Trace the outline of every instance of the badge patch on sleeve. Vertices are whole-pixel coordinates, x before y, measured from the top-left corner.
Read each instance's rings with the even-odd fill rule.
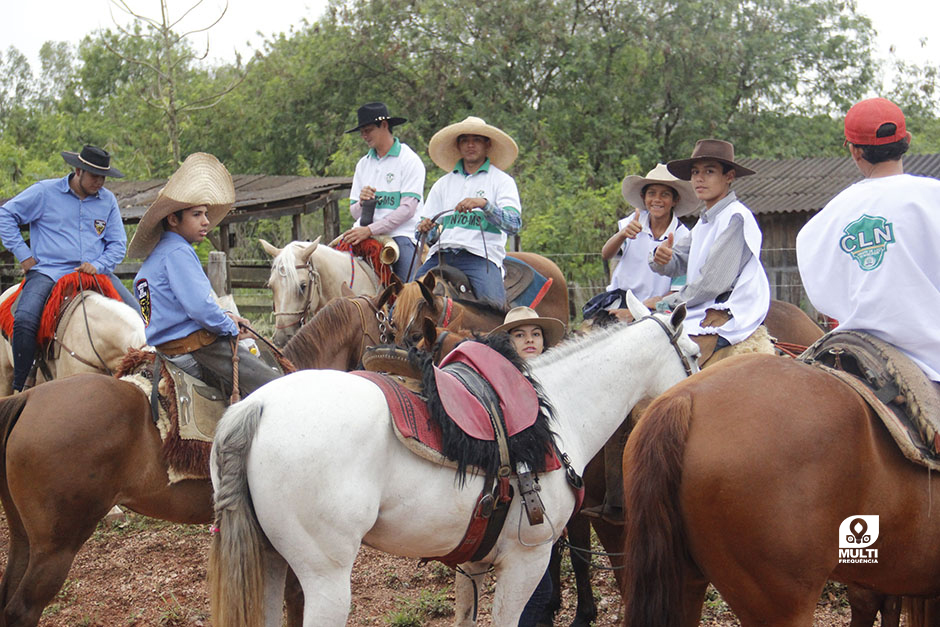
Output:
[[[94,222],[94,227],[97,234],[100,235],[104,232],[106,225],[106,220],[100,219],[96,219]]]
[[[135,283],[135,293],[139,303],[143,319],[146,327],[149,326],[151,318],[151,300],[148,281],[142,278]]]

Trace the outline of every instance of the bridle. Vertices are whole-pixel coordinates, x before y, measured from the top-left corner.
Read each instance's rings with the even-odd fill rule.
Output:
[[[447,328],[453,319],[454,310],[455,304],[453,299],[444,295],[441,310],[435,323],[436,327]],[[421,318],[423,307],[430,305],[423,299],[404,328],[403,339],[407,337],[412,330],[413,325]]]
[[[678,345],[678,341],[681,336],[682,327],[680,326],[675,329],[671,329],[660,319],[654,315],[650,314],[639,321],[650,319],[654,320],[663,330],[670,339],[670,343],[679,357],[687,376],[691,376],[694,372],[692,363],[687,356]]]
[[[349,299],[356,307],[359,313],[362,331],[360,342],[359,356],[363,354],[367,346],[373,346],[387,344],[393,344],[395,338],[394,327],[390,319],[384,310],[378,308],[371,298],[364,296],[349,297]],[[362,305],[363,301],[367,304],[377,322],[377,326],[379,333],[378,338],[374,337],[372,330],[367,324],[366,317],[366,313]]]
[[[302,308],[296,311],[274,312],[276,329],[282,329],[302,326],[307,320],[315,289],[318,303],[322,301],[323,296],[320,275],[308,257],[308,259],[305,264],[293,266],[298,270],[306,270],[308,280],[304,293],[304,300]],[[288,324],[284,324],[278,323],[278,318],[282,316],[297,316],[296,320]],[[287,273],[285,266],[280,266],[277,271],[279,276],[286,277]]]

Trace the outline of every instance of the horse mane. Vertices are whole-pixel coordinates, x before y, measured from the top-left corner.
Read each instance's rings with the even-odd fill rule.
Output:
[[[423,295],[417,282],[405,283],[396,298],[394,308],[396,313],[399,312],[409,318],[413,315],[424,301]],[[396,317],[399,327],[409,321]]]
[[[329,354],[336,344],[337,330],[347,328],[353,320],[353,308],[347,298],[338,298],[331,301],[308,322],[301,327],[298,331],[288,342],[282,352],[296,367],[300,369],[317,367],[319,357],[323,354]]]
[[[630,323],[613,325],[600,329],[581,336],[570,336],[561,342],[530,361],[529,366],[541,366],[554,363],[563,359],[569,355],[582,349],[605,341],[613,335],[634,324]]]
[[[430,354],[413,349],[409,353],[409,360],[422,371],[422,382],[430,417],[440,426],[442,433],[442,453],[448,458],[456,461],[458,465],[455,480],[461,488],[465,484],[468,467],[478,467],[488,474],[495,474],[500,464],[497,442],[493,441],[482,441],[468,435],[448,417],[439,397]],[[545,472],[548,453],[552,450],[555,435],[549,424],[553,418],[553,410],[537,381],[530,376],[526,362],[519,356],[507,334],[488,336],[475,339],[497,351],[523,373],[534,388],[539,398],[539,412],[534,424],[509,438],[509,454],[513,471],[519,463],[524,463],[535,472]]]

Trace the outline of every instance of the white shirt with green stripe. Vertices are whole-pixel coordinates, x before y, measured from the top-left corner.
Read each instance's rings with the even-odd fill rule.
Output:
[[[514,212],[521,216],[521,203],[516,183],[511,176],[498,168],[487,159],[475,173],[467,175],[464,171],[460,160],[453,170],[440,178],[432,187],[427,197],[421,217],[431,218],[441,211],[454,209],[458,202],[466,198],[484,198],[493,206],[505,212]],[[439,240],[429,249],[429,257],[439,249],[464,249],[473,254],[487,259],[502,269],[506,251],[507,234],[502,230],[487,220],[482,210],[476,209],[470,212],[448,214],[439,219],[442,228]]]
[[[380,158],[373,148],[357,163],[350,195],[351,206],[357,203],[363,187],[370,186],[376,189],[377,203],[373,219],[372,230],[374,235],[405,236],[414,241],[414,234],[421,212],[426,170],[419,156],[407,145],[395,138],[393,145],[387,154]],[[400,221],[401,216],[394,216],[390,219],[391,214],[402,207],[402,199],[413,198],[417,200],[417,206],[413,213]],[[392,228],[388,231],[382,228],[382,224],[391,224]],[[359,226],[358,218],[354,226]]]

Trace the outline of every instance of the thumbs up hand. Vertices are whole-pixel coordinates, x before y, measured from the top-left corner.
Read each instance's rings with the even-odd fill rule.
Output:
[[[634,213],[630,222],[622,229],[621,233],[625,238],[634,239],[642,230],[642,226],[639,220],[639,210],[637,209]]]
[[[653,259],[654,262],[660,265],[665,265],[671,260],[673,252],[674,237],[674,233],[670,233],[667,237],[666,241],[659,246],[655,251]]]

